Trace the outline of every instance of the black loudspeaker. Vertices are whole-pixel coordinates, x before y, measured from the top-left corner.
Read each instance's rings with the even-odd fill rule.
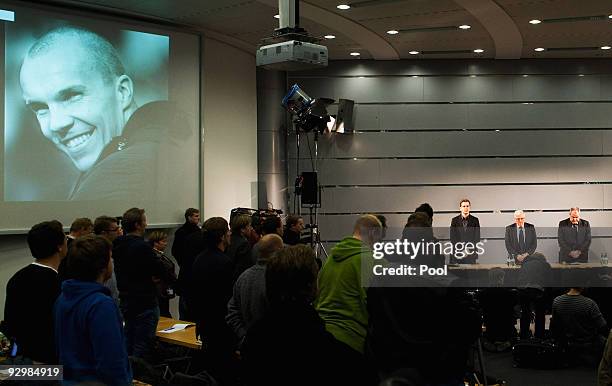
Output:
[[[301,203],[307,205],[319,205],[319,191],[317,177],[317,172],[302,172],[302,194]]]

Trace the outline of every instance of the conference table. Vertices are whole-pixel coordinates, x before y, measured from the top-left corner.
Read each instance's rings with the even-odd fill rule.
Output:
[[[551,274],[549,285],[555,287],[610,287],[612,284],[612,266],[604,265],[600,263],[577,263],[572,264],[554,263],[550,263],[551,269]],[[479,287],[492,285],[489,281],[489,273],[493,268],[502,269],[505,274],[504,285],[509,286],[518,285],[519,273],[521,270],[521,265],[495,264],[463,264],[461,265],[449,265],[448,272],[454,275],[470,286]]]
[[[188,348],[198,350],[202,349],[202,342],[196,339],[195,328],[195,323],[183,321],[166,317],[160,317],[156,332],[156,337],[163,342]],[[170,328],[176,324],[190,324],[187,328],[169,333],[165,333],[160,331]]]

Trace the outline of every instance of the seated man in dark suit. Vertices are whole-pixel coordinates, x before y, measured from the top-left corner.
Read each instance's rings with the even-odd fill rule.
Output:
[[[579,262],[584,263],[588,262],[588,253],[591,242],[591,231],[589,222],[580,218],[580,210],[577,206],[570,209],[569,218],[559,222],[558,232],[559,256],[559,263]]]
[[[475,245],[480,241],[480,226],[478,218],[470,214],[471,203],[466,197],[460,201],[460,206],[461,214],[455,217],[451,220],[450,231],[450,238],[451,242],[454,246],[458,246],[457,243],[473,243],[475,249]],[[462,258],[459,256],[451,256],[451,262],[467,264],[475,264],[477,261],[478,255],[475,253]]]
[[[521,210],[514,211],[514,219],[515,223],[506,227],[505,232],[505,243],[509,256],[512,256],[518,264],[522,264],[523,260],[528,256],[534,253],[537,247],[537,237],[534,225],[525,222],[525,213]]]

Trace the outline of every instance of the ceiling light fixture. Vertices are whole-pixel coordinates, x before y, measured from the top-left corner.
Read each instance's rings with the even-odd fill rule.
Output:
[[[350,55],[353,56],[360,56],[360,53],[358,52],[351,52]]]
[[[396,30],[389,30],[385,33],[392,35],[398,34],[400,32]]]
[[[337,36],[333,35],[329,34],[331,35],[325,35],[324,38],[327,39],[335,39],[336,37]]]
[[[277,14],[273,16],[275,17],[273,18],[280,19],[280,15],[278,14]]]
[[[537,47],[539,48],[535,48],[534,51],[539,52],[545,51],[545,48],[541,47]]]
[[[542,21],[538,19],[533,19],[529,21],[530,24],[535,25],[540,24]]]
[[[600,47],[602,50],[610,50],[612,47],[610,46],[606,46],[608,45]]]
[[[463,30],[467,30],[471,28],[471,26],[466,24],[462,25],[461,24],[458,28]]]
[[[416,51],[412,50],[414,51],[409,51],[409,54],[412,55],[416,55],[420,53],[420,51]]]
[[[474,49],[473,52],[476,53],[482,53],[485,51],[482,49]]]
[[[344,4],[339,4],[341,5],[337,5],[337,8],[341,10],[346,10],[351,8],[350,5]]]

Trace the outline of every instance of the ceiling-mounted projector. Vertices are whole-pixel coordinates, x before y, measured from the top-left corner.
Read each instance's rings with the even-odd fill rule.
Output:
[[[275,30],[271,37],[262,39],[261,43],[256,52],[256,65],[271,70],[293,71],[324,67],[328,65],[328,52],[327,47],[316,43],[320,40],[310,36],[305,29],[299,27],[299,0],[279,0],[279,28]]]
[[[277,70],[290,71],[310,69],[320,67],[324,67],[328,65],[328,52],[327,47],[312,43],[295,40],[291,40],[262,46],[257,49],[256,60],[257,65],[266,69]]]

